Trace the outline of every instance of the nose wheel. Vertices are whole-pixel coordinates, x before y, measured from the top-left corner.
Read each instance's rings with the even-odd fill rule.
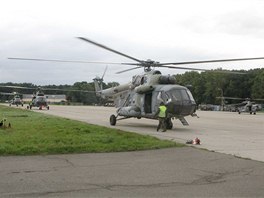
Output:
[[[116,117],[117,118],[115,115],[111,115],[110,118],[110,125],[115,126],[116,124],[116,119],[117,121]]]

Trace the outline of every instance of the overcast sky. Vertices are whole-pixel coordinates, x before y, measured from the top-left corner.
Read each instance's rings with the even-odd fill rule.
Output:
[[[162,1],[146,0],[59,0],[10,0],[1,2],[0,15],[0,82],[30,82],[38,85],[59,84],[71,84],[77,81],[86,81],[91,82],[96,75],[101,76],[106,65],[67,63],[56,63],[8,60],[7,57],[18,57],[52,59],[115,62],[134,62],[126,58],[97,47],[76,38],[77,37],[85,37],[141,60],[151,59],[161,62],[172,62],[251,57],[264,57],[264,1],[258,0],[165,0]],[[109,65],[105,77],[106,82],[116,81],[122,83],[130,81],[132,76],[143,72],[142,68],[122,74],[114,74],[131,66]],[[264,60],[262,61],[247,61],[236,63],[188,65],[194,67],[214,69],[221,67],[225,69],[238,69],[263,68]],[[161,69],[164,74],[174,74],[184,72],[179,70]]]

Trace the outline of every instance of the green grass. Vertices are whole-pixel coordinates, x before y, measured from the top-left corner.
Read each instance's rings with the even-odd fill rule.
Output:
[[[154,137],[140,135],[135,133],[125,132],[120,130],[93,125],[58,117],[45,115],[27,110],[12,108],[0,105],[0,119],[5,118],[7,119],[6,124],[11,123],[11,128],[0,128],[0,155],[21,155],[44,154],[73,153],[107,152],[133,151],[140,150],[155,149],[171,147],[179,147],[184,146],[171,141],[161,140]]]

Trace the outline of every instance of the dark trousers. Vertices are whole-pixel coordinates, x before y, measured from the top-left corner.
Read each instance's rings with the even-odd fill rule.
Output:
[[[161,127],[162,129],[162,131],[165,132],[167,128],[166,127],[166,118],[165,117],[163,118],[164,117],[160,117],[158,118],[159,122],[158,126],[157,129],[158,132]]]

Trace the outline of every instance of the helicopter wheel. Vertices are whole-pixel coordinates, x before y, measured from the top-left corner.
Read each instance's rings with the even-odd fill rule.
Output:
[[[173,124],[171,120],[171,118],[167,118],[166,121],[166,128],[168,129],[172,129],[173,128]]]
[[[115,126],[116,124],[116,116],[115,115],[111,115],[110,118],[110,125]]]
[[[49,110],[49,106],[47,106],[47,110]]]

